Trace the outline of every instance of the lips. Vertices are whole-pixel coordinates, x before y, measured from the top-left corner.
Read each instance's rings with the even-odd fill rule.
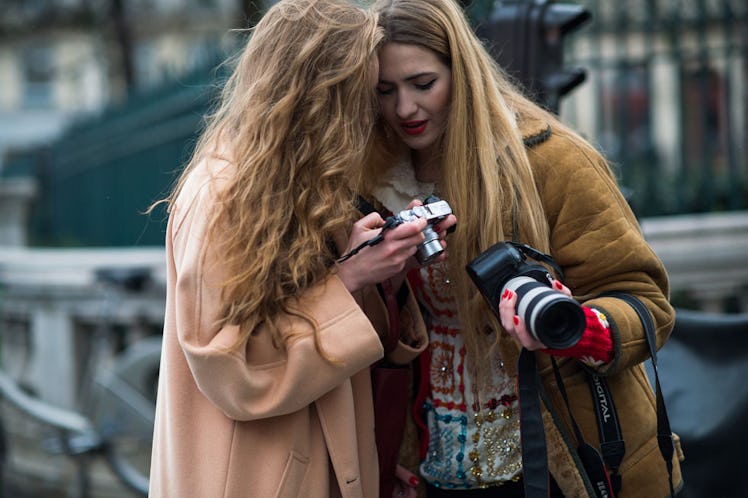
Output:
[[[401,123],[400,128],[408,135],[419,135],[424,132],[427,126],[428,121],[423,120],[421,121],[413,121]]]

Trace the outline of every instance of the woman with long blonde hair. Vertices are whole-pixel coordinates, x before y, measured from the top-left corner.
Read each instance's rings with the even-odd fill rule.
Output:
[[[668,471],[657,449],[655,401],[642,364],[649,354],[641,321],[626,301],[603,295],[613,290],[634,295],[645,304],[655,323],[658,346],[670,335],[674,320],[665,268],[645,241],[605,159],[591,145],[553,115],[527,99],[502,72],[471,29],[459,5],[454,0],[378,0],[373,4],[385,36],[379,51],[379,96],[381,115],[364,179],[366,196],[384,212],[396,212],[407,203],[433,194],[448,201],[460,221],[450,237],[446,261],[409,272],[409,278],[428,325],[430,345],[418,364],[414,427],[420,428],[420,452],[412,446],[403,448],[403,462],[426,483],[428,497],[524,496],[517,372],[519,353],[526,349],[538,364],[542,382],[545,433],[548,441],[551,496],[588,497],[599,492],[576,455],[577,440],[553,373],[551,358],[556,356],[572,409],[586,442],[600,444],[586,374],[588,370],[607,377],[625,439],[625,458],[610,474],[612,490],[618,497],[669,496]],[[580,305],[580,337],[565,346],[548,347],[531,328],[527,316],[518,310],[519,290],[507,288],[488,304],[465,269],[476,257],[506,241],[528,245],[551,256],[563,271],[544,284],[565,298],[571,295]],[[672,461],[675,490],[682,485],[677,456]]]
[[[167,300],[150,478],[150,497],[376,497],[378,487],[369,366],[384,355],[380,331],[387,326],[385,309],[363,314],[364,288],[399,273],[422,239],[426,222],[417,220],[386,231],[382,242],[339,264],[340,256],[380,233],[384,220],[375,212],[362,218],[356,208],[355,196],[376,113],[377,45],[382,37],[374,14],[343,0],[282,0],[269,9],[252,32],[199,139],[192,158],[167,200],[169,219],[166,238]],[[425,329],[415,324],[402,329],[409,339],[397,353],[411,359],[425,347]]]

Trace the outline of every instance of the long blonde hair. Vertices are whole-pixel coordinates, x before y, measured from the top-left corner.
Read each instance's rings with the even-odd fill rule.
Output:
[[[546,252],[549,248],[549,229],[518,123],[522,116],[540,117],[551,125],[555,133],[574,135],[552,115],[531,102],[509,81],[471,29],[461,8],[453,0],[378,0],[374,5],[384,31],[383,44],[390,42],[417,45],[433,52],[451,69],[451,100],[448,123],[441,144],[442,155],[440,196],[449,202],[458,218],[457,230],[449,239],[449,264],[462,332],[472,364],[485,373],[481,352],[491,352],[496,342],[489,344],[486,326],[498,331],[501,326],[473,285],[465,270],[465,265],[483,251],[498,241],[515,238]],[[393,133],[387,130],[387,124],[381,118],[378,128],[374,154],[367,165],[365,180],[369,188],[392,163],[395,155],[401,152],[391,145]]]
[[[277,317],[282,313],[301,314],[294,306],[295,297],[327,276],[336,256],[330,244],[335,235],[346,229],[355,218],[354,197],[376,113],[372,63],[381,34],[374,14],[343,0],[282,0],[269,9],[253,30],[247,44],[234,63],[235,67],[224,87],[215,110],[209,115],[192,158],[167,201],[171,207],[192,169],[207,157],[219,155],[218,149],[228,150],[235,173],[215,204],[206,245],[217,244],[229,277],[222,284],[221,324],[240,324],[244,338],[260,324],[267,324],[279,344]]]

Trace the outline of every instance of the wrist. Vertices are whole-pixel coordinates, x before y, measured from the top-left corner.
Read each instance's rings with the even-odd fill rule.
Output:
[[[350,267],[345,265],[345,262],[342,263],[336,262],[334,272],[341,281],[348,292],[352,294],[360,290],[364,286],[357,277],[357,272],[351,270]]]

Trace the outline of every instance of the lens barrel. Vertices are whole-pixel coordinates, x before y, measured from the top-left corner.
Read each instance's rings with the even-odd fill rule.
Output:
[[[439,239],[439,235],[432,227],[432,225],[428,225],[422,232],[426,239],[418,247],[416,253],[416,257],[420,264],[425,264],[431,261],[437,257],[443,252],[443,248]]]
[[[517,313],[523,320],[527,329],[533,337],[552,349],[565,349],[573,346],[579,341],[586,327],[586,318],[580,305],[573,299],[532,278],[525,276],[520,276],[511,279],[505,284],[504,289],[509,289],[517,293],[517,300],[516,307]]]

